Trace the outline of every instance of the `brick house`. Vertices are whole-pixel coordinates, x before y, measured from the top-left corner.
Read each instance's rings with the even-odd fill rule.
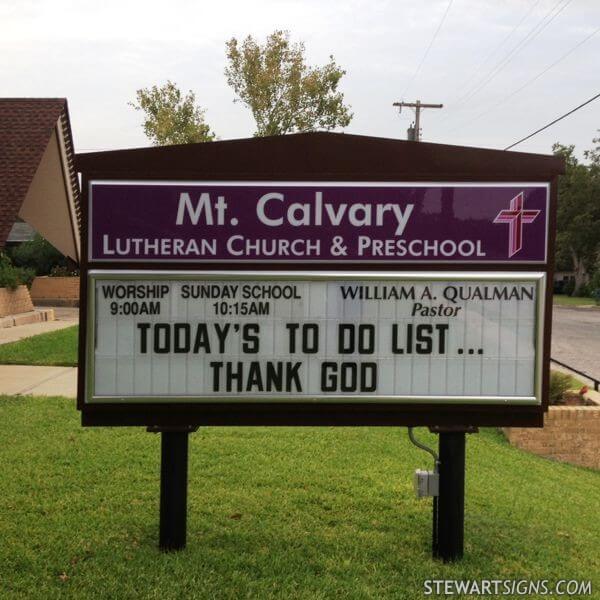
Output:
[[[25,222],[38,232],[62,253],[78,263],[80,254],[79,212],[79,186],[76,172],[73,167],[73,143],[66,99],[0,98],[0,250],[4,247],[16,223]]]

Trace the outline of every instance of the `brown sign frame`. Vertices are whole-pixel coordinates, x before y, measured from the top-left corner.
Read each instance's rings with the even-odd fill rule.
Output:
[[[77,166],[82,175],[82,259],[81,263],[78,395],[77,407],[81,412],[84,426],[120,426],[183,427],[209,425],[356,426],[406,426],[463,427],[498,426],[541,427],[548,404],[553,269],[556,225],[557,177],[564,169],[562,160],[556,157],[342,135],[320,133],[173,147],[107,152],[77,156]],[[432,262],[413,264],[381,264],[376,268],[381,271],[461,271],[544,272],[547,281],[543,322],[544,332],[542,367],[542,404],[535,406],[470,405],[342,403],[338,404],[290,403],[237,403],[233,401],[196,404],[154,403],[150,405],[135,403],[85,404],[87,324],[87,275],[89,269],[113,271],[117,268],[140,271],[165,270],[165,263],[109,263],[88,261],[88,183],[96,179],[109,180],[252,181],[396,181],[519,183],[535,181],[550,183],[547,262],[535,265],[519,264],[444,264]],[[242,270],[248,267],[243,263],[211,264],[198,261],[191,267],[190,263],[169,265],[169,270],[180,271],[193,269],[228,271]],[[332,264],[289,264],[284,270],[332,271]],[[281,265],[265,264],[260,266],[264,272],[281,270]],[[344,263],[343,270],[362,269],[365,265]],[[382,165],[374,166],[373,162],[380,155]]]

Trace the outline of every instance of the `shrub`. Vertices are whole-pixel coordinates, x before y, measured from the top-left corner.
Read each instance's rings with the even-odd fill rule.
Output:
[[[549,402],[551,405],[564,404],[563,394],[570,389],[573,389],[577,387],[577,383],[571,375],[553,370],[550,373]]]
[[[10,257],[15,266],[24,268],[33,269],[37,275],[48,275],[54,266],[60,265],[65,267],[68,259],[64,256],[46,240],[37,233],[34,239],[16,246],[10,250]]]
[[[80,274],[79,268],[76,266],[71,267],[67,266],[57,265],[52,268],[49,274],[50,277],[78,277]]]
[[[583,284],[579,289],[576,294],[572,294],[575,296],[580,297],[589,297],[591,294],[591,288],[589,284]]]
[[[23,284],[30,286],[35,276],[35,272],[31,269],[15,267],[4,253],[0,253],[0,287],[5,287],[10,289],[14,289]]]
[[[600,268],[594,274],[590,281],[589,286],[590,292],[590,296],[595,299],[596,304],[600,304]]]

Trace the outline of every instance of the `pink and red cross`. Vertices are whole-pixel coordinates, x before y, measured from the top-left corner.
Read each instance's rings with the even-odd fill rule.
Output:
[[[523,232],[523,224],[527,224],[532,223],[539,214],[540,210],[523,210],[524,198],[523,191],[510,201],[510,209],[500,211],[494,220],[494,223],[509,223],[509,258],[521,250],[522,246]]]

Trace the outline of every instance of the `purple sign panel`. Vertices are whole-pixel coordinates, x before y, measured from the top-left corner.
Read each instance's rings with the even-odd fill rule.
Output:
[[[89,207],[89,256],[91,261],[198,262],[244,262],[267,263],[311,262],[394,263],[424,262],[437,263],[545,263],[547,250],[548,184],[385,183],[195,182],[151,182],[95,181],[90,184]]]

